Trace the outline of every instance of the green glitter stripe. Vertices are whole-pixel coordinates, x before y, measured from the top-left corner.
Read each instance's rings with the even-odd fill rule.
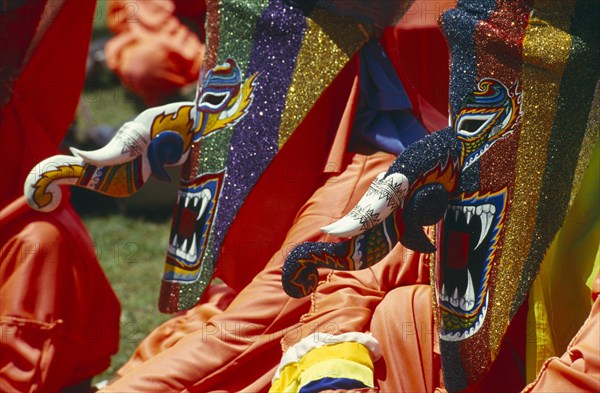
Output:
[[[220,36],[218,54],[218,64],[222,64],[227,58],[235,59],[245,79],[245,71],[249,64],[251,52],[253,45],[254,34],[248,32],[253,32],[262,12],[268,4],[268,0],[249,0],[242,2],[238,0],[221,0],[219,32]],[[228,153],[228,148],[234,127],[228,127],[206,138],[202,142],[199,166],[199,173],[215,173],[225,169]]]
[[[254,44],[254,33],[248,34],[255,31],[255,27],[263,11],[268,6],[269,0],[221,0],[220,41],[218,56],[219,64],[230,57],[235,59],[243,73],[248,67],[250,58],[251,50]]]
[[[202,142],[199,166],[199,173],[216,173],[224,169],[226,165],[228,151],[227,147],[229,144],[233,131],[233,127],[228,127],[209,136],[204,138]]]
[[[582,142],[588,128],[587,123],[600,71],[600,42],[597,38],[596,19],[599,10],[596,2],[586,0],[577,2],[571,24],[571,46],[568,61],[561,80],[555,120],[552,128],[548,145],[547,164],[544,171],[537,210],[536,223],[531,245],[523,271],[510,316],[514,315],[522,302],[536,274],[547,248],[562,224],[567,211],[572,192],[577,192],[575,173],[579,159],[589,161],[591,149],[582,149]]]

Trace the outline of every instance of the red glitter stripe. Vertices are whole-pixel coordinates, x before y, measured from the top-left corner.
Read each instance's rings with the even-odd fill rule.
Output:
[[[474,35],[475,47],[477,52],[478,80],[485,78],[493,78],[501,82],[508,88],[521,79],[523,60],[523,43],[533,1],[518,1],[498,0],[496,4],[496,10],[491,13],[488,21],[481,21],[476,28]],[[498,141],[480,160],[480,191],[484,193],[496,191],[503,184],[508,184],[514,180],[516,167],[516,157],[520,126],[516,125],[513,137]],[[460,358],[467,360],[463,363],[470,384],[481,377],[481,365],[487,361],[481,358],[476,361],[468,361],[474,356],[472,348],[486,348],[490,360],[491,356],[489,323],[486,323],[479,332],[470,339],[468,349],[463,345],[459,345]],[[512,200],[512,190],[509,190],[508,200]],[[503,244],[498,244],[500,250]],[[501,236],[500,242],[504,241]],[[501,256],[497,254],[496,259]]]
[[[207,16],[207,43],[203,59],[202,68],[200,72],[200,78],[217,65],[218,50],[220,42],[220,4],[220,0],[206,0]],[[181,178],[189,180],[196,178],[198,174],[199,167],[198,163],[201,149],[201,142],[193,143],[190,149],[190,156],[182,168]],[[199,79],[198,83],[200,88],[204,80]]]

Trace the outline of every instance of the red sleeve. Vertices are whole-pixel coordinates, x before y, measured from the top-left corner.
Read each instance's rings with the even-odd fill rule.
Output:
[[[64,137],[75,113],[83,86],[85,75],[85,67],[95,5],[94,1],[79,2],[75,1],[66,1],[58,11],[50,6],[36,10],[43,13],[43,17],[33,12],[27,13],[27,20],[20,19],[22,24],[36,26],[36,37],[30,37],[24,66],[20,68],[18,78],[14,84],[0,111],[2,142],[0,146],[0,207],[5,206],[22,193],[22,185],[25,178],[34,165],[43,159],[56,153],[57,147]],[[10,25],[0,25],[3,33],[8,29],[8,35],[12,34]]]

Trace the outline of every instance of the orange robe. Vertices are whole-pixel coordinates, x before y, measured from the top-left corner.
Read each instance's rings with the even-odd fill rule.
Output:
[[[3,73],[0,121],[2,140],[0,144],[0,202],[0,392],[56,392],[66,387],[79,384],[104,370],[118,347],[120,306],[95,256],[93,243],[80,220],[65,199],[55,212],[44,214],[32,211],[21,196],[24,179],[35,163],[54,153],[72,120],[83,85],[85,64],[95,5],[93,1],[54,1],[48,0],[16,5],[3,9],[0,22],[0,34],[3,44],[0,68],[3,72],[10,71],[7,79]]]
[[[132,360],[118,372],[123,377],[107,388],[106,392],[139,391],[153,392],[174,391],[211,392],[216,391],[267,391],[281,355],[281,340],[287,335],[300,334],[301,317],[310,311],[310,298],[292,299],[284,293],[281,283],[281,269],[288,252],[296,243],[304,241],[329,241],[333,240],[318,229],[343,216],[364,193],[375,176],[383,171],[394,160],[391,154],[379,153],[368,156],[348,152],[345,157],[344,170],[341,174],[330,177],[314,194],[300,211],[284,242],[265,267],[236,297],[222,314],[218,312],[206,320],[201,310],[211,306],[201,305],[167,322],[144,340],[136,352]],[[184,325],[186,334],[181,337],[178,331]],[[328,272],[322,271],[320,279],[325,279]],[[176,339],[170,339],[170,335],[177,335]],[[166,341],[170,347],[164,351]]]
[[[110,365],[110,356],[118,351],[120,309],[118,301],[96,258],[94,244],[73,209],[66,203],[50,214],[31,211],[22,196],[0,212],[3,230],[0,239],[0,283],[0,392],[16,392],[57,391],[68,386],[78,384],[105,370]]]
[[[107,64],[120,78],[125,86],[137,94],[150,106],[155,106],[169,102],[173,99],[179,88],[195,82],[198,78],[204,46],[204,19],[206,11],[204,1],[158,0],[131,1],[111,0],[108,5],[107,14],[108,27],[116,34],[106,43],[105,52]]]

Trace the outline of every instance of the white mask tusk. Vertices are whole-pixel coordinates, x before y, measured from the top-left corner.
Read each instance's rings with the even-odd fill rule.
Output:
[[[395,173],[386,176],[382,172],[373,182],[366,193],[352,210],[339,220],[320,229],[324,232],[339,237],[352,237],[360,234],[380,223],[392,213],[395,209],[401,205],[407,192],[409,185],[409,181],[403,174]]]

